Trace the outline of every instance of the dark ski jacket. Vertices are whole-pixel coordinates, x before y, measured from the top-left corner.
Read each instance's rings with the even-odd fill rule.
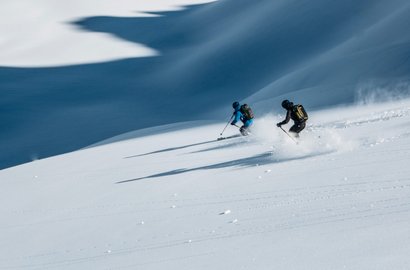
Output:
[[[285,120],[284,120],[278,124],[282,125],[287,124],[290,120],[291,119],[296,123],[294,124],[299,124],[304,122],[306,121],[300,121],[295,114],[292,109],[293,107],[293,105],[291,109],[287,109],[287,112]]]

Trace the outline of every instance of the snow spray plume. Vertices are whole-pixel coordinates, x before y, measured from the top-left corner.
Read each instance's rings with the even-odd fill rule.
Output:
[[[360,105],[366,105],[376,103],[393,101],[402,99],[410,97],[410,81],[406,80],[402,80],[394,82],[379,82],[373,81],[365,83],[360,84],[357,89],[355,98],[355,102]]]
[[[297,144],[286,135],[281,129],[277,128],[276,123],[283,119],[284,115],[279,115],[275,116],[270,114],[262,117],[256,120],[252,129],[253,134],[252,139],[256,140],[260,145],[265,145],[271,149],[273,160],[278,161],[311,157],[341,151],[348,151],[355,147],[354,142],[342,137],[337,130],[331,125],[320,126],[308,123],[307,128],[302,132]],[[286,131],[292,124],[288,124],[284,129]]]

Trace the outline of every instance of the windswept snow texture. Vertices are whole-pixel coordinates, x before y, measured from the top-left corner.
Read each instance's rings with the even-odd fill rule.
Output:
[[[269,115],[256,121],[252,136],[232,138],[220,141],[215,140],[224,123],[208,125],[201,121],[132,132],[105,142],[98,146],[47,159],[37,161],[0,171],[0,236],[1,242],[0,269],[31,270],[43,269],[70,270],[107,269],[182,270],[270,269],[287,270],[340,270],[344,269],[357,270],[409,269],[410,261],[410,169],[409,165],[410,145],[410,101],[314,112],[298,146],[274,125],[284,115]],[[230,126],[224,136],[236,135],[239,130]]]
[[[216,119],[221,121],[230,113],[229,106],[233,100],[244,100],[252,105],[258,117],[279,108],[281,98],[289,98],[304,104],[309,109],[352,103],[364,93],[371,96],[374,89],[384,89],[382,97],[390,97],[390,91],[397,97],[409,94],[410,54],[410,2],[406,0],[360,0],[330,1],[326,0],[276,1],[222,0],[211,3],[189,7],[183,10],[154,12],[157,16],[114,15],[97,11],[90,16],[89,5],[83,17],[70,19],[74,31],[96,37],[101,34],[155,51],[158,56],[137,57],[102,63],[40,68],[11,67],[4,63],[0,70],[1,103],[0,166],[3,167],[76,149],[128,131],[165,124],[203,119]],[[70,46],[58,46],[58,55],[65,55],[70,52]],[[12,42],[1,45],[7,48],[16,45]]]

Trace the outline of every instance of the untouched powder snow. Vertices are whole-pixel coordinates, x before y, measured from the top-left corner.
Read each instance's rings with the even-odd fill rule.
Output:
[[[270,115],[257,119],[252,136],[215,141],[226,123],[190,122],[129,133],[89,148],[0,171],[0,236],[1,242],[0,269],[111,269],[316,269],[353,269],[362,270],[407,269],[410,264],[410,168],[408,164],[410,149],[410,100],[343,108],[333,108],[326,111],[311,111],[308,125],[297,145],[275,126],[284,115]],[[236,135],[238,131],[230,126],[224,135]]]
[[[105,0],[73,0],[65,2],[52,0],[38,0],[34,2],[29,0],[2,0],[0,7],[0,15],[1,19],[0,30],[2,34],[0,38],[0,66],[19,67],[44,67],[91,63],[110,61],[125,58],[154,56],[158,54],[154,49],[149,48],[143,44],[134,43],[119,39],[113,35],[80,31],[73,23],[80,19],[95,16],[141,17],[156,16],[148,12],[170,11],[179,9],[183,5],[209,2],[212,0],[166,0],[144,1],[121,0],[116,2]]]

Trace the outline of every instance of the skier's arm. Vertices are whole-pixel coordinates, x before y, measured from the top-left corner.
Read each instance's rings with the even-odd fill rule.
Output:
[[[241,114],[239,110],[235,112],[234,113],[234,118],[232,122],[231,121],[231,125],[235,125],[240,119],[241,118]]]
[[[291,117],[291,112],[292,111],[288,110],[287,111],[286,117],[282,122],[278,123],[278,127],[279,126],[286,124],[290,121]]]

